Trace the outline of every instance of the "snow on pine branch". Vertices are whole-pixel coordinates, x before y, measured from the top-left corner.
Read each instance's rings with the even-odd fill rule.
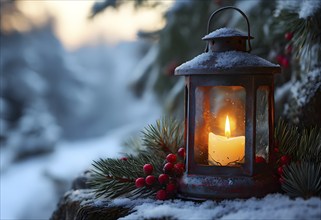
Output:
[[[319,91],[321,87],[321,68],[318,68],[306,74],[301,81],[294,83],[290,90],[292,95],[296,101],[298,106],[303,106],[310,101],[311,97],[312,99],[318,90]]]
[[[298,13],[299,17],[299,18],[306,19],[309,17],[314,16],[316,12],[320,9],[321,9],[321,1],[317,0],[280,0],[278,1],[277,2],[277,7],[275,12],[275,16],[279,16],[282,10],[286,10]]]
[[[307,19],[309,16],[313,16],[321,7],[321,1],[319,0],[304,0],[306,1],[302,1],[300,5],[299,16],[299,18]]]

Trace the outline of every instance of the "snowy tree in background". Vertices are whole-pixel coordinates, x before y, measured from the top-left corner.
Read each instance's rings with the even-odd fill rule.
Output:
[[[16,6],[16,1],[1,1],[1,30],[0,34],[1,44],[0,66],[1,70],[1,94],[0,98],[1,126],[1,168],[12,161],[38,154],[52,151],[57,142],[62,139],[75,139],[95,137],[105,134],[109,129],[127,123],[129,124],[143,113],[132,103],[140,103],[136,99],[128,96],[126,76],[149,47],[149,43],[143,42],[123,43],[113,48],[103,45],[83,47],[73,52],[66,51],[61,43],[54,33],[52,22],[50,18],[45,26],[38,27],[29,20]],[[119,65],[120,57],[130,57],[125,64]],[[22,30],[18,27],[27,27],[27,30]],[[130,113],[128,111],[127,105],[131,106]],[[117,88],[117,95],[114,94]],[[127,97],[122,99],[118,97]]]
[[[321,125],[321,116],[319,110],[321,103],[321,1],[314,0],[296,1],[278,1],[274,16],[275,16],[274,32],[276,36],[284,36],[286,43],[282,42],[284,47],[284,51],[281,56],[281,62],[286,61],[290,62],[290,67],[288,70],[291,74],[291,78],[277,90],[276,105],[283,106],[280,110],[287,119],[298,125]],[[288,67],[287,62],[285,66]]]
[[[36,42],[34,38],[40,39],[44,37],[49,37],[48,41],[52,40],[52,36],[46,36],[46,31],[40,31],[25,36],[17,32],[8,35],[5,29],[9,27],[5,21],[11,13],[17,15],[18,19],[24,20],[24,18],[15,7],[13,2],[5,1],[1,3],[1,31],[0,35],[1,43],[1,49],[0,66],[1,72],[0,79],[1,83],[0,92],[0,121],[1,133],[0,137],[1,149],[1,169],[5,168],[5,166],[13,160],[18,160],[28,156],[52,151],[60,135],[60,128],[57,124],[54,117],[50,111],[46,99],[46,95],[49,89],[49,86],[42,74],[40,66],[46,58],[36,50],[33,50],[32,46],[38,46],[38,49],[44,46],[47,42]],[[24,21],[26,25],[31,25],[28,21]]]

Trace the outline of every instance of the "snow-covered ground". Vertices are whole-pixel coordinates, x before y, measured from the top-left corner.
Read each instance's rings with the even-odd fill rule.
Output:
[[[291,199],[287,196],[279,194],[271,194],[261,199],[253,198],[246,200],[225,200],[221,202],[207,201],[202,203],[198,203],[178,200],[161,202],[160,201],[144,200],[133,201],[128,199],[118,199],[114,201],[114,205],[122,205],[135,206],[135,207],[132,213],[122,218],[123,220],[140,219],[150,219],[171,217],[170,219],[186,220],[191,219],[234,219],[252,220],[266,219],[273,220],[282,219],[291,220],[295,219],[300,220],[307,219],[305,220],[321,219],[321,202],[320,198],[312,198],[308,200],[304,200],[301,198]]]

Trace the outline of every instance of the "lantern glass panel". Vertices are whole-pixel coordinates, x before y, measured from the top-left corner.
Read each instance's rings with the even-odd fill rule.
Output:
[[[266,159],[266,161],[268,160],[269,146],[269,118],[268,113],[269,105],[268,107],[269,87],[267,86],[261,86],[257,89],[256,112],[256,156],[258,156],[262,157]]]
[[[246,95],[245,88],[240,86],[216,86],[212,87],[206,86],[196,87],[195,94],[195,125],[194,148],[194,158],[197,164],[216,166],[226,166],[239,167],[244,163],[245,147],[245,111]]]

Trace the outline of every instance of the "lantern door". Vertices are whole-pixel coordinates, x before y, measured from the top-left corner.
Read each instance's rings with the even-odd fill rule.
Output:
[[[251,76],[238,76],[238,78],[232,76],[220,75],[213,76],[203,75],[202,76],[190,76],[187,81],[187,98],[187,107],[188,129],[187,133],[188,147],[188,172],[192,173],[209,175],[214,174],[229,174],[252,175],[253,171],[254,144],[253,143],[254,135],[253,131],[254,111],[253,101],[254,97],[254,87]]]

